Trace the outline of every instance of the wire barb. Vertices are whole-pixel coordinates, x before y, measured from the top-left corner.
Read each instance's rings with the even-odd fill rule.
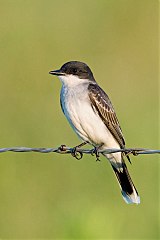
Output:
[[[9,152],[7,151],[16,152],[30,152],[47,153],[51,153],[55,152],[61,154],[71,154],[73,155],[74,150],[75,152],[75,148],[68,147],[65,145],[61,145],[60,147],[54,148],[38,148],[20,147],[1,148],[0,149],[0,153]],[[135,156],[142,154],[160,154],[160,150],[156,150],[141,148],[134,148],[120,149],[116,149],[112,148],[114,149],[97,150],[99,154],[106,153],[110,154],[111,153],[123,152],[125,155],[129,155],[131,154]],[[81,157],[82,159],[83,154],[89,154],[93,155],[93,153],[94,149],[87,149],[77,148],[76,151]]]

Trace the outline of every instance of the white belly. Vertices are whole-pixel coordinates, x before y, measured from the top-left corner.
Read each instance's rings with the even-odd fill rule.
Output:
[[[72,127],[78,135],[81,138],[85,141],[87,141],[94,145],[94,146],[104,144],[104,147],[109,148],[119,148],[119,145],[114,138],[110,132],[97,113],[92,109],[88,96],[87,91],[83,91],[83,93],[78,93],[74,91],[67,92],[67,89],[62,89],[61,96],[62,107],[65,115],[69,122]]]
[[[70,124],[73,129],[81,139],[95,146],[103,145],[101,148],[102,150],[108,148],[114,148],[119,149],[120,147],[118,143],[108,129],[99,116],[98,113],[93,110],[88,95],[87,89],[75,88],[77,89],[68,89],[67,87],[63,86],[61,90],[61,99],[62,109],[66,117]],[[109,160],[113,165],[117,166],[117,162],[122,163],[121,153],[116,153],[112,154],[104,154]]]

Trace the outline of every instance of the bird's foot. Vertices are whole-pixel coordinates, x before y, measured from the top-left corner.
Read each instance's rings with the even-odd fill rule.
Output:
[[[74,147],[73,149],[72,147],[71,154],[71,155],[77,159],[78,160],[82,159],[83,155],[83,153],[78,151],[77,148],[79,147]]]
[[[93,149],[91,154],[92,156],[95,155],[96,157],[96,161],[100,161],[99,151],[99,147],[94,147],[94,149]]]
[[[86,144],[88,143],[86,142],[84,142],[79,145],[73,148],[72,147],[71,154],[71,155],[77,159],[78,160],[82,159],[83,155],[83,153],[77,150]]]
[[[101,145],[94,147],[94,149],[92,151],[91,155],[94,155],[94,153],[96,157],[96,161],[100,161],[100,155],[99,151],[102,146],[103,146],[103,142]]]

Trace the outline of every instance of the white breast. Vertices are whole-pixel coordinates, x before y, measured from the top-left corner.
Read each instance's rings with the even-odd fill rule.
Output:
[[[68,78],[68,77],[61,76],[59,77],[62,82],[61,97],[61,101],[62,109],[66,117],[70,124],[73,129],[81,139],[90,143],[95,146],[103,144],[101,149],[112,148],[120,148],[120,146],[101,119],[96,111],[93,110],[88,94],[88,80],[84,79],[78,79],[74,76]],[[121,153],[116,153],[114,154],[106,155],[107,157],[113,164],[117,162],[121,162]]]
[[[108,129],[99,116],[93,109],[91,105],[90,100],[88,96],[88,85],[86,84],[80,84],[78,88],[78,86],[69,88],[65,85],[63,85],[61,92],[61,100],[62,106],[64,113],[70,124],[75,131],[78,135],[81,138],[85,141],[88,141],[94,145],[99,145],[103,143],[104,143],[105,147],[119,147],[119,146]]]

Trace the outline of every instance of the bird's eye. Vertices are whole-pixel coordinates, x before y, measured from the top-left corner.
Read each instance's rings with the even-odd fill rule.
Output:
[[[73,73],[77,73],[77,68],[73,68]]]
[[[62,69],[63,72],[66,72],[66,68],[64,66]]]

